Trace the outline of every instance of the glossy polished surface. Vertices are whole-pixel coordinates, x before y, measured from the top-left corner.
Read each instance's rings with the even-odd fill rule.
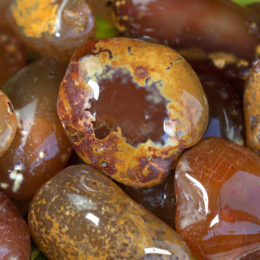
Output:
[[[245,79],[249,75],[250,69],[253,63],[246,60],[238,57],[231,53],[216,52],[208,53],[199,48],[190,48],[186,49],[178,49],[178,51],[184,58],[188,60],[193,69],[198,73],[210,74],[215,76],[222,80],[234,81],[234,85],[238,84],[237,88],[243,89],[243,85],[241,88],[241,81]]]
[[[7,96],[0,90],[0,157],[4,154],[10,145],[13,140],[14,137],[17,129],[17,120],[13,106],[11,102]]]
[[[167,179],[162,183],[158,185],[152,187],[146,188],[135,188],[127,186],[121,184],[120,186],[125,193],[135,201],[143,206],[143,207],[151,212],[171,227],[174,228],[175,226],[175,220],[176,202],[174,190],[174,172],[171,172]]]
[[[6,153],[0,159],[0,188],[14,200],[25,200],[31,198],[41,185],[65,166],[70,156],[72,150],[58,117],[56,109],[56,105],[59,86],[66,69],[66,65],[60,64],[46,60],[41,60],[31,64],[17,74],[7,83],[2,88],[12,101],[15,108],[18,121],[18,128],[14,140]]]
[[[181,259],[183,260],[194,259],[190,254],[188,249],[176,232],[164,223],[128,197],[119,187],[103,174],[91,167],[86,165],[79,165],[66,168],[40,188],[37,194],[33,199],[29,213],[29,226],[34,240],[40,248],[49,259],[79,260],[122,259],[126,260],[141,259],[163,259],[172,260]]]
[[[14,259],[23,260],[30,260],[30,235],[28,227],[25,221],[20,215],[18,211],[13,204],[4,193],[0,192],[0,260],[10,260]]]
[[[245,86],[244,101],[245,126],[246,128],[246,137],[247,147],[259,154],[260,154],[260,60],[258,60],[255,65],[252,69],[248,79]]]
[[[260,195],[260,158],[254,153],[246,148],[220,138],[204,139],[197,145],[185,153],[180,159],[176,168],[175,188],[177,203],[176,226],[177,231],[188,245],[195,257],[199,259],[226,260],[249,259],[258,259],[260,252],[260,206],[258,202]]]
[[[198,142],[204,133],[208,120],[208,106],[206,98],[197,76],[185,60],[176,52],[165,46],[123,38],[110,38],[110,39],[91,42],[78,49],[72,59],[60,88],[58,103],[58,113],[68,136],[75,150],[84,161],[98,168],[116,180],[130,186],[145,187],[155,185],[165,180],[174,162],[182,150]]]
[[[0,86],[4,84],[7,80],[22,68],[25,66],[26,62],[26,55],[24,47],[21,43],[21,41],[12,32],[9,27],[4,26],[0,24]]]
[[[13,27],[19,34],[29,47],[38,52],[43,56],[54,57],[63,60],[68,60],[76,48],[85,42],[95,37],[95,19],[87,3],[83,0],[43,0],[15,0],[11,7],[11,18],[13,23]]]
[[[209,104],[209,108],[210,114],[208,127],[203,137],[208,137],[212,136],[225,138],[231,141],[240,145],[244,145],[244,131],[243,110],[242,97],[241,100],[239,94],[235,86],[231,85],[228,81],[223,81],[216,77],[212,75],[208,74],[199,74],[200,80],[206,94]]]
[[[118,29],[125,35],[136,38],[139,38],[166,44],[174,48],[187,48],[198,47],[210,52],[224,52],[233,53],[240,57],[247,59],[254,59],[255,49],[260,40],[260,23],[259,18],[248,10],[228,0],[187,0],[183,1],[175,0],[147,0],[143,1],[133,0],[114,0],[113,5]]]

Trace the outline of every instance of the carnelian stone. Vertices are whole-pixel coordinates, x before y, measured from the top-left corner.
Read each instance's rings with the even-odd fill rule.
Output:
[[[207,100],[197,76],[186,61],[175,51],[165,46],[124,38],[111,38],[91,42],[78,49],[72,59],[60,88],[58,103],[58,113],[66,132],[76,152],[87,163],[91,164],[116,180],[130,186],[141,187],[153,186],[165,180],[178,156],[184,149],[197,143],[205,131],[208,121],[208,107]]]
[[[176,227],[177,231],[187,243],[195,257],[199,259],[220,259],[224,260],[239,259],[259,259],[260,253],[260,206],[258,202],[260,197],[260,157],[248,149],[223,139],[217,138],[205,138],[197,145],[182,155],[176,168],[175,188],[177,201],[176,216]]]

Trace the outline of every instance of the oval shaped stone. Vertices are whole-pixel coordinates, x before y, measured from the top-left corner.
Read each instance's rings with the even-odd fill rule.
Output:
[[[59,86],[66,69],[66,65],[48,60],[40,60],[29,65],[18,73],[1,88],[9,96],[13,103],[15,108],[18,121],[18,128],[13,141],[7,152],[0,158],[0,189],[9,195],[9,197],[15,200],[27,200],[31,198],[39,187],[51,177],[62,169],[66,164],[70,156],[72,149],[70,143],[65,134],[58,117],[56,108]]]
[[[260,157],[248,149],[223,139],[217,138],[205,138],[197,145],[183,154],[178,163],[176,170],[175,187],[177,203],[176,210],[176,227],[177,231],[187,243],[195,257],[199,259],[258,259],[260,255],[260,206],[258,202],[260,195]]]
[[[201,48],[208,52],[223,52],[232,53],[242,58],[252,60],[254,59],[256,48],[260,40],[260,22],[259,17],[250,12],[245,8],[240,6],[229,0],[196,0],[198,1],[188,0],[183,1],[175,0],[148,0],[144,1],[128,0],[116,0],[112,2],[117,26],[123,35],[161,43],[168,45],[174,48]]]
[[[176,52],[165,46],[124,38],[111,38],[91,42],[78,49],[72,59],[60,88],[58,103],[58,113],[67,134],[79,156],[86,162],[96,167],[116,180],[130,186],[143,187],[152,186],[161,182],[167,177],[175,160],[183,150],[197,143],[205,131],[208,121],[208,106],[206,98],[200,83],[195,73],[184,59]]]
[[[14,29],[28,46],[42,55],[50,58],[54,57],[61,60],[69,60],[75,49],[87,41],[95,37],[95,18],[91,10],[85,0],[73,0],[69,1],[57,0],[47,0],[43,1],[39,0],[14,0],[10,9],[12,24]]]
[[[185,260],[194,259],[190,254],[188,249],[176,232],[156,217],[132,200],[114,183],[107,177],[90,166],[84,165],[79,165],[66,168],[40,188],[33,200],[31,204],[28,217],[30,230],[34,240],[38,244],[39,248],[50,260],[55,259],[76,259],[81,260],[90,259],[94,260],[107,259],[122,259],[126,260],[139,259],[150,259],[155,258],[168,260],[181,259]]]

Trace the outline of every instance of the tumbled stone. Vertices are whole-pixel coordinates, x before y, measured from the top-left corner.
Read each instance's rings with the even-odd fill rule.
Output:
[[[146,187],[155,185],[165,180],[180,153],[185,149],[197,143],[205,131],[208,121],[208,107],[207,100],[197,76],[186,61],[175,51],[165,46],[124,38],[111,38],[91,42],[78,49],[72,59],[60,88],[58,103],[58,113],[66,132],[76,152],[86,163],[91,164],[116,180],[129,186]]]
[[[199,259],[221,259],[225,260],[236,259],[258,259],[260,252],[260,206],[258,202],[260,195],[260,157],[248,149],[223,139],[217,138],[205,138],[197,145],[183,154],[178,163],[176,170],[175,187],[177,203],[176,210],[176,227],[177,231],[188,245],[195,257]]]

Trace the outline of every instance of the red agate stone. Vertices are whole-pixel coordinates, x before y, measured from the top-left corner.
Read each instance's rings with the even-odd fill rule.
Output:
[[[176,228],[178,232],[187,243],[195,257],[199,259],[259,259],[260,255],[260,207],[259,203],[260,193],[260,158],[254,153],[246,148],[220,138],[206,138],[193,148],[183,154],[177,165],[176,171],[175,186],[177,203],[176,224]]]

